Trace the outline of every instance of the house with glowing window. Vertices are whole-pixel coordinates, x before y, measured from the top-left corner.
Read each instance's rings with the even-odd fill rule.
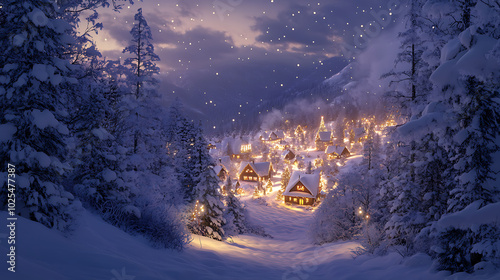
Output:
[[[351,129],[351,130],[349,133],[349,139],[351,142],[352,143],[358,142],[359,143],[366,139],[368,135],[367,134],[366,130],[362,127],[358,127],[358,128]]]
[[[320,174],[307,174],[302,171],[294,171],[291,176],[288,184],[283,194],[284,202],[301,205],[313,205],[319,197],[320,191]]]
[[[328,159],[338,159],[348,157],[350,156],[350,152],[349,151],[346,147],[342,146],[328,146],[325,151],[326,156],[327,154]]]
[[[251,157],[252,149],[252,145],[250,141],[247,137],[240,137],[238,138],[228,137],[222,142],[222,146],[226,153],[231,159],[239,160],[240,159],[248,159]]]
[[[219,159],[213,169],[218,177],[223,181],[226,180],[227,176],[228,176],[229,172],[228,168],[226,168],[225,164],[222,163],[222,159]]]
[[[330,131],[325,131],[321,132],[318,132],[315,140],[316,148],[318,151],[325,150],[327,146],[329,146],[333,144],[333,139],[332,132]]]
[[[272,177],[274,170],[271,162],[261,162],[257,163],[251,162],[241,162],[239,171],[238,173],[238,177],[240,181],[252,181],[256,182],[261,181],[266,181]]]
[[[265,131],[260,133],[259,138],[261,141],[266,142],[278,142],[285,139],[285,132],[282,130],[277,130],[273,131]]]

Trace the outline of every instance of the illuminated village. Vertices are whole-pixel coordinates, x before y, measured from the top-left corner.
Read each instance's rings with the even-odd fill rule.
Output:
[[[334,128],[336,123],[326,121],[322,115],[317,127],[307,127],[299,125],[288,130],[278,129],[267,131],[261,131],[252,135],[235,136],[214,140],[209,143],[209,150],[216,163],[214,170],[223,185],[227,178],[231,178],[233,192],[243,197],[249,197],[256,199],[267,197],[274,199],[279,203],[294,207],[315,207],[319,205],[329,189],[336,188],[335,176],[348,159],[361,157],[364,142],[377,136],[378,141],[383,141],[386,128],[394,126],[396,122],[390,117],[384,123],[378,124],[374,117],[364,118],[356,122],[350,121],[341,126],[343,130],[340,137],[335,137]]]
[[[100,279],[123,280],[226,280],[393,279],[416,280],[500,280],[500,0],[400,0],[319,1],[167,0],[160,1],[108,0],[0,0],[0,191],[0,251],[3,263],[0,280],[79,280]]]

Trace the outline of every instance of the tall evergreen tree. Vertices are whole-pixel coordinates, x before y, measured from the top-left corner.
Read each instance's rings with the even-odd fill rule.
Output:
[[[247,230],[247,224],[245,214],[245,209],[240,200],[235,196],[235,192],[232,187],[232,180],[228,177],[225,185],[227,194],[226,199],[226,210],[224,216],[226,222],[224,226],[224,231],[227,235],[238,234],[244,234]]]
[[[226,222],[224,217],[224,213],[226,210],[223,201],[223,197],[220,191],[219,180],[212,167],[208,167],[202,172],[201,180],[196,187],[194,195],[195,194],[196,203],[193,210],[196,213],[193,218],[189,221],[188,226],[191,232],[212,238],[220,241],[225,235],[223,227]],[[202,211],[197,210],[202,207]]]
[[[290,175],[290,171],[288,167],[286,167],[283,171],[282,173],[280,185],[280,189],[277,194],[276,198],[278,201],[282,201],[283,199],[283,194],[285,191],[290,179],[291,173]]]
[[[0,108],[1,138],[0,159],[2,166],[15,165],[16,179],[16,214],[41,223],[48,227],[65,229],[71,221],[71,215],[68,208],[74,197],[64,189],[61,182],[69,167],[67,163],[67,139],[69,131],[65,124],[67,113],[65,105],[71,99],[70,95],[76,81],[71,72],[76,66],[71,65],[64,55],[71,49],[72,42],[68,35],[71,31],[70,26],[58,19],[58,13],[52,2],[47,0],[35,1],[18,1],[4,0],[2,9],[6,17],[5,23],[0,28],[0,63],[3,67],[0,76]],[[6,208],[7,180],[2,181],[1,198],[2,208]]]
[[[115,122],[117,113],[111,104],[116,97],[112,96],[114,90],[113,83],[104,78],[100,70],[93,75],[82,75],[79,84],[79,95],[74,105],[80,110],[74,110],[70,127],[76,138],[76,151],[71,154],[77,161],[73,170],[71,184],[74,184],[74,193],[80,197],[85,203],[98,210],[105,219],[114,223],[124,223],[131,215],[135,216],[139,211],[132,204],[130,187],[124,182],[119,164],[120,157],[118,151],[117,132],[110,123]],[[111,134],[106,128],[112,128],[115,135]],[[94,71],[92,68],[86,71]]]
[[[130,33],[132,36],[131,45],[125,48],[122,52],[133,55],[125,60],[124,65],[129,67],[131,72],[129,77],[129,81],[134,97],[130,101],[130,114],[131,122],[135,122],[133,141],[133,152],[137,154],[140,143],[138,142],[147,140],[152,136],[156,136],[159,132],[158,115],[159,111],[158,102],[159,96],[155,89],[158,81],[154,76],[159,73],[159,69],[155,63],[159,58],[154,52],[154,47],[152,43],[152,34],[147,22],[142,13],[141,7],[134,17],[134,25]],[[149,126],[144,127],[144,122],[149,123]],[[154,135],[146,135],[152,133]]]

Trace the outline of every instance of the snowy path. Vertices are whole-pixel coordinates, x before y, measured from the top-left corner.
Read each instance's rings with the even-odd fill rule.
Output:
[[[297,265],[304,264],[313,264],[318,265],[336,259],[352,259],[351,250],[359,246],[354,242],[341,242],[334,245],[322,246],[321,247],[312,245],[307,235],[308,226],[312,218],[312,211],[278,205],[270,200],[269,205],[260,202],[255,200],[248,199],[246,202],[249,213],[254,223],[263,226],[266,232],[274,237],[272,239],[251,235],[241,235],[233,238],[234,243],[214,244],[205,245],[204,240],[201,249],[198,242],[193,242],[191,245],[193,250],[206,250],[210,249],[234,258],[238,258],[244,261],[286,270]],[[216,247],[209,247],[213,245]]]
[[[263,226],[275,238],[271,239],[252,235],[235,236],[232,241],[219,242],[208,238],[196,236],[183,252],[153,249],[142,238],[130,235],[104,222],[99,218],[87,212],[82,213],[78,230],[69,238],[63,237],[59,232],[48,229],[37,223],[20,218],[17,222],[16,258],[17,262],[16,273],[7,272],[5,265],[0,270],[0,279],[25,280],[31,279],[46,280],[89,280],[93,279],[114,280],[180,280],[203,279],[231,280],[256,279],[296,280],[317,279],[351,280],[358,279],[401,279],[410,280],[423,279],[427,280],[440,279],[480,279],[489,280],[498,279],[499,274],[472,275],[464,274],[450,276],[447,272],[433,272],[431,258],[421,255],[403,261],[399,255],[392,254],[384,257],[361,256],[353,259],[351,252],[358,244],[354,242],[340,242],[318,246],[312,245],[307,238],[308,225],[312,217],[312,211],[275,204],[271,196],[267,205],[245,198],[250,214],[255,222]],[[0,260],[5,264],[8,245],[4,234],[0,233]],[[7,212],[0,212],[0,220],[6,221]]]

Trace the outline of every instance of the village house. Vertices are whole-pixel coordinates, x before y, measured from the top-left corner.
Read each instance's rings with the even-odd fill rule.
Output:
[[[259,137],[260,140],[266,142],[277,142],[285,139],[285,134],[283,130],[277,130],[275,131],[268,132],[266,131],[262,132]]]
[[[249,159],[251,156],[252,150],[252,146],[249,139],[246,138],[248,137],[241,137],[239,138],[226,138],[223,142],[223,146],[226,150],[227,151],[227,155],[232,159],[238,160],[241,159]]]
[[[293,204],[304,205],[313,205],[319,197],[320,189],[320,174],[307,174],[302,171],[294,171],[291,176],[289,183],[286,188],[283,194],[284,202],[288,202]]]
[[[349,151],[346,147],[342,146],[328,146],[325,151],[326,156],[327,154],[328,159],[339,159],[343,157],[348,157],[350,156],[350,152]]]
[[[324,131],[322,132],[318,132],[315,140],[316,148],[318,151],[323,150],[325,150],[327,146],[331,146],[333,143],[333,139],[332,132],[330,131]]]
[[[240,169],[238,173],[238,177],[240,181],[253,181],[255,182],[268,180],[273,176],[274,170],[271,162],[261,162],[257,163],[251,162],[241,162]]]
[[[218,177],[223,181],[226,179],[229,172],[228,168],[223,164],[221,159],[219,159],[217,163],[214,167],[213,169]]]
[[[287,149],[281,154],[281,158],[284,160],[291,161],[296,157],[295,153],[290,150],[291,149]]]
[[[366,139],[367,138],[367,134],[365,129],[362,127],[352,129],[349,133],[349,140],[353,143],[359,143]]]

